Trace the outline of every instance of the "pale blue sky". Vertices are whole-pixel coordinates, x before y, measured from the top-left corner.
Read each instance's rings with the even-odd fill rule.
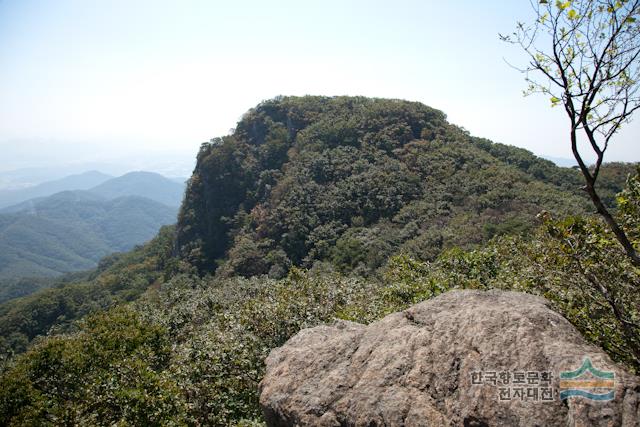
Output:
[[[528,0],[500,1],[258,1],[68,0],[0,0],[0,170],[68,162],[129,162],[133,167],[160,168],[172,163],[187,172],[201,142],[228,132],[246,110],[264,99],[280,95],[361,95],[416,100],[444,111],[452,122],[465,127],[473,134],[550,156],[571,157],[566,138],[566,121],[561,110],[550,108],[547,98],[523,98],[524,78],[504,63],[504,58],[517,63],[523,59],[517,50],[499,41],[497,33],[511,31],[517,19],[529,19]],[[638,117],[613,143],[608,160],[640,161]]]

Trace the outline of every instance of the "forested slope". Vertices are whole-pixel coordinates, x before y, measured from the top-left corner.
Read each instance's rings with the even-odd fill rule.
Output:
[[[153,241],[130,252],[103,259],[97,269],[48,289],[0,306],[0,345],[5,357],[0,383],[0,425],[62,424],[77,425],[262,425],[257,389],[264,372],[264,357],[301,329],[340,319],[367,323],[452,289],[510,289],[543,296],[590,341],[632,372],[640,371],[640,332],[628,326],[640,323],[639,275],[602,221],[591,213],[576,172],[537,158],[524,150],[476,138],[447,123],[443,113],[416,103],[373,98],[280,98],[265,102],[245,114],[234,133],[203,145],[175,228],[165,227]],[[615,164],[603,168],[601,188],[635,245],[640,244],[640,179],[633,165]]]
[[[126,251],[153,238],[162,225],[174,224],[176,217],[176,209],[143,197],[129,196],[107,199],[85,191],[68,191],[59,193],[18,206],[9,213],[0,213],[0,279],[35,277],[54,277],[64,273],[94,268],[100,259],[114,252]]]
[[[343,272],[354,271],[367,274],[383,265],[388,256],[402,252],[423,260],[433,259],[444,249],[456,246],[471,247],[499,234],[526,232],[534,225],[533,217],[543,208],[558,214],[587,212],[588,202],[578,190],[581,179],[576,171],[559,167],[524,150],[473,137],[463,130],[448,123],[443,113],[420,104],[405,101],[346,97],[287,97],[264,102],[244,115],[233,134],[202,145],[180,214],[178,226],[178,252],[203,271],[213,271],[221,264],[224,274],[249,276],[259,274],[281,277],[291,265],[310,267],[319,262],[329,262]]]

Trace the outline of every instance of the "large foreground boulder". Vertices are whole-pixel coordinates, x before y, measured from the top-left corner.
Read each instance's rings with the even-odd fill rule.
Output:
[[[261,384],[260,403],[269,426],[575,426],[640,426],[640,380],[612,362],[602,350],[586,342],[580,334],[565,318],[548,308],[548,302],[542,298],[520,293],[495,291],[452,291],[366,326],[348,322],[302,330],[282,347],[272,351],[266,362],[266,374]]]

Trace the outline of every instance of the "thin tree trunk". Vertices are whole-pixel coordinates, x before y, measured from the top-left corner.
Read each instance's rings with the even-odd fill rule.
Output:
[[[590,197],[598,213],[602,216],[613,232],[619,242],[623,247],[627,255],[631,261],[636,267],[640,267],[640,257],[625,233],[607,209],[596,192],[592,183],[587,183],[586,190]]]
[[[577,146],[576,125],[575,120],[568,109],[569,115],[572,121],[571,131],[570,135],[572,151],[582,173],[585,179],[586,184],[585,189],[596,209],[597,213],[601,215],[612,231],[623,248],[627,256],[635,267],[640,267],[640,257],[624,231],[610,213],[601,200],[595,189],[595,177],[591,173],[581,157]],[[602,160],[603,152],[598,152],[598,165]]]

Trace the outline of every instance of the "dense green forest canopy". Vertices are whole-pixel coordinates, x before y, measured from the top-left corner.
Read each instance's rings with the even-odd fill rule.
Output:
[[[112,253],[126,251],[153,238],[161,226],[175,223],[179,206],[184,194],[185,184],[151,172],[131,172],[115,178],[96,172],[87,172],[28,188],[22,194],[14,195],[23,202],[0,209],[0,302],[4,295],[27,295],[29,290],[47,287],[47,282],[43,277],[53,278],[65,273],[85,270],[96,267],[100,259]],[[23,200],[27,195],[39,195],[40,197]],[[79,187],[84,190],[73,189]]]
[[[575,170],[559,167],[524,150],[473,137],[459,127],[449,124],[442,112],[414,102],[356,97],[307,97],[278,98],[264,102],[245,114],[233,134],[202,145],[179,218],[177,242],[180,255],[204,272],[217,270],[224,274],[249,276],[263,274],[281,278],[292,265],[308,268],[328,261],[341,271],[367,274],[382,266],[389,256],[402,251],[422,260],[434,259],[442,250],[453,247],[468,248],[486,241],[495,235],[525,232],[533,227],[535,215],[543,208],[557,214],[586,213],[589,206],[580,191],[580,176]],[[603,177],[603,192],[609,204],[622,187],[626,174],[633,169],[616,164],[612,169],[624,172]]]
[[[629,326],[640,324],[640,271],[632,266],[605,225],[590,212],[587,198],[580,192],[580,177],[575,170],[559,167],[524,150],[478,138],[447,122],[443,113],[420,104],[396,100],[343,97],[285,97],[264,102],[244,115],[233,134],[202,144],[176,227],[164,227],[155,239],[133,251],[104,258],[95,270],[65,279],[49,289],[0,305],[0,349],[4,355],[0,387],[0,425],[261,425],[257,388],[264,371],[264,358],[299,330],[338,318],[367,323],[451,289],[509,289],[543,296],[590,340],[631,371],[640,372],[640,329]],[[635,244],[640,244],[640,180],[634,164],[611,164],[601,171],[600,190]]]
[[[96,269],[86,273],[67,276],[56,282],[46,282],[48,288],[25,297],[6,302],[0,306],[0,351],[5,359],[15,353],[24,351],[32,340],[38,336],[45,335],[53,329],[58,332],[63,332],[73,325],[73,321],[93,312],[106,309],[121,302],[134,300],[150,287],[163,281],[165,277],[165,270],[172,271],[171,254],[174,236],[174,227],[163,227],[156,238],[150,242],[127,253],[113,254],[102,259]],[[29,279],[23,281],[29,283]]]
[[[622,326],[578,266],[585,263],[598,280],[606,280],[630,312],[632,322],[638,320],[640,274],[634,270],[611,235],[598,220],[572,217],[560,221],[549,218],[529,236],[499,236],[480,249],[468,251],[454,249],[444,252],[433,262],[423,262],[404,255],[391,258],[380,281],[330,273],[316,274],[293,268],[285,279],[253,278],[212,278],[180,274],[145,293],[133,303],[92,315],[78,324],[79,332],[42,339],[26,353],[12,360],[0,379],[0,420],[7,425],[23,425],[32,422],[57,424],[196,425],[202,424],[250,426],[261,425],[257,386],[264,372],[264,360],[271,349],[281,345],[297,331],[338,318],[367,323],[451,289],[501,289],[516,290],[544,296],[590,340],[601,346],[616,360],[637,371],[640,367],[638,331],[627,337]],[[634,212],[629,227],[638,231],[638,183],[633,198],[623,198],[624,211]]]
[[[177,209],[147,198],[138,196],[125,196],[109,199],[87,191],[67,191],[21,204],[4,213],[0,212],[0,280],[33,277],[54,277],[66,273],[94,268],[102,258],[112,253],[131,250],[134,246],[148,241],[156,235],[161,226],[175,224]]]

